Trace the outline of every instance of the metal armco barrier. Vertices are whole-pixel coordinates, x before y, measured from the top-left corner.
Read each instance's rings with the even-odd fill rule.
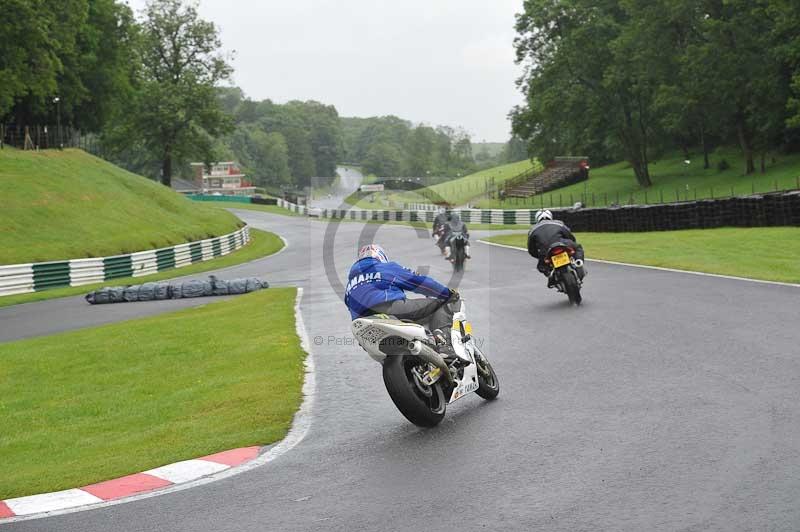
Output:
[[[77,286],[97,283],[118,278],[139,277],[175,268],[179,268],[227,254],[244,246],[250,239],[250,226],[245,226],[235,232],[222,236],[165,248],[109,257],[77,259],[74,260],[0,266],[0,296],[26,293],[67,286]]]
[[[800,226],[800,191],[786,192],[711,200],[703,200],[666,204],[574,209],[568,208],[551,208],[557,218],[564,221],[576,232],[637,232],[727,227]],[[322,218],[367,221],[410,221],[433,222],[436,212],[428,210],[377,210],[321,209],[318,214]],[[464,222],[475,224],[530,225],[535,219],[536,209],[505,210],[499,209],[456,209],[451,211],[459,214]],[[294,212],[306,214],[309,209],[278,199],[278,205]]]

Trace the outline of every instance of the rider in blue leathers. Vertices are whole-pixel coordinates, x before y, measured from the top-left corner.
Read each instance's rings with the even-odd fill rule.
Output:
[[[372,244],[361,247],[357,260],[351,268],[345,293],[345,303],[350,311],[352,319],[377,314],[386,314],[418,322],[427,322],[429,328],[438,338],[443,337],[446,342],[449,336],[444,334],[452,325],[453,314],[446,302],[458,301],[459,297],[457,292],[448,288],[429,277],[418,274],[394,262],[390,262],[383,249],[379,246]],[[426,296],[425,298],[407,299],[405,291],[410,291]]]

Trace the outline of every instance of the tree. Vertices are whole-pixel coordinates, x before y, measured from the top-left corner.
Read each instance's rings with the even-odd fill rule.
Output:
[[[764,0],[754,2],[750,0],[708,0],[701,27],[702,41],[689,52],[714,59],[708,62],[708,72],[714,81],[713,95],[723,107],[725,113],[729,118],[729,124],[745,158],[745,174],[755,172],[755,151],[764,152],[769,145],[773,145],[784,125],[788,85],[783,78],[781,65],[774,51],[774,45],[771,41],[771,30],[776,22],[769,17],[766,7],[768,3]]]
[[[64,104],[61,111],[69,122],[80,130],[99,133],[117,112],[123,112],[127,101],[132,97],[133,83],[138,70],[134,60],[134,51],[137,30],[131,9],[126,5],[113,0],[89,0],[86,21],[77,32],[75,54],[65,61],[65,71],[59,83],[61,99]],[[70,90],[65,87],[69,71],[74,72],[75,97],[70,97]]]
[[[213,162],[213,138],[230,130],[231,120],[222,110],[217,96],[216,85],[230,77],[231,68],[220,51],[221,44],[215,24],[200,19],[194,3],[184,4],[179,0],[152,0],[147,4],[138,49],[141,66],[141,79],[131,106],[126,114],[127,120],[117,143],[139,140],[145,149],[157,155],[161,163],[161,183],[170,186],[175,164],[193,156],[207,163]]]
[[[406,147],[406,166],[411,176],[426,176],[433,171],[434,153],[434,148],[436,135],[433,128],[426,126],[418,126],[413,130],[409,136]]]
[[[243,124],[238,126],[226,144],[229,146],[232,157],[240,162],[246,174],[252,177],[253,181],[262,186],[276,186],[289,184],[291,176],[287,143],[283,136],[278,132],[268,133],[254,124]]]
[[[363,162],[364,170],[369,174],[374,174],[382,177],[403,175],[403,154],[399,148],[394,144],[386,142],[381,142],[370,147],[366,157]]]
[[[54,97],[59,96],[61,117],[64,122],[89,132],[99,132],[117,107],[129,97],[130,83],[135,67],[131,52],[131,39],[136,30],[130,8],[115,0],[0,0],[0,12],[14,15],[0,19],[0,118],[11,114],[19,125],[55,122]]]
[[[0,18],[0,95],[0,118],[11,112],[19,124],[28,124],[47,116],[48,111],[52,108],[52,101],[59,91],[59,76],[65,73],[64,58],[74,54],[77,31],[85,23],[87,8],[86,0],[42,0],[34,2],[27,0],[1,0],[0,12],[13,15]],[[65,75],[74,76],[68,69]]]
[[[305,128],[310,134],[309,140],[314,161],[316,177],[327,177],[332,179],[335,175],[337,163],[341,155],[342,148],[340,124],[338,114],[334,106],[321,104],[315,101],[300,102],[294,101],[286,105],[302,119]]]
[[[510,163],[524,160],[528,158],[528,155],[525,142],[514,134],[504,146],[502,154],[502,160],[506,163]]]
[[[625,30],[632,21],[618,0],[566,0],[559,2],[548,0],[526,0],[523,14],[518,15],[516,27],[518,34],[515,44],[518,62],[526,64],[526,75],[518,81],[526,97],[526,104],[512,111],[513,133],[526,139],[549,156],[562,152],[582,151],[587,147],[601,143],[603,151],[620,151],[630,163],[640,186],[650,186],[649,163],[649,149],[654,122],[652,118],[652,84],[646,73],[645,58],[637,51],[637,43]]]

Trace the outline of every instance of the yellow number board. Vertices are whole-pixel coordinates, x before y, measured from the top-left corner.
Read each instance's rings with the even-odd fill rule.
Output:
[[[565,252],[559,254],[552,257],[552,260],[554,268],[559,268],[568,265],[570,261],[569,255]]]

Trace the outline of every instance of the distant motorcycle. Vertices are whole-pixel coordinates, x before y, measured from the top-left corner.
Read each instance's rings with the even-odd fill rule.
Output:
[[[545,256],[545,264],[549,265],[551,268],[548,278],[548,287],[557,289],[558,291],[567,295],[571,304],[580,305],[582,301],[581,291],[582,283],[582,279],[578,272],[583,266],[583,260],[574,258],[575,252],[574,246],[564,242],[558,242],[551,245],[548,249]]]
[[[390,397],[400,412],[413,424],[424,427],[436,426],[444,417],[447,405],[473,392],[487,400],[494,399],[499,394],[499,380],[489,361],[476,344],[472,334],[472,326],[467,320],[463,300],[453,303],[454,316],[451,331],[452,344],[456,357],[445,359],[435,348],[436,340],[423,326],[384,315],[377,315],[354,319],[351,328],[358,343],[373,359],[382,364],[384,384]]]
[[[463,232],[452,232],[449,242],[450,248],[450,254],[449,259],[453,266],[454,272],[459,272],[464,270],[464,266],[466,259],[466,247],[470,244]]]

